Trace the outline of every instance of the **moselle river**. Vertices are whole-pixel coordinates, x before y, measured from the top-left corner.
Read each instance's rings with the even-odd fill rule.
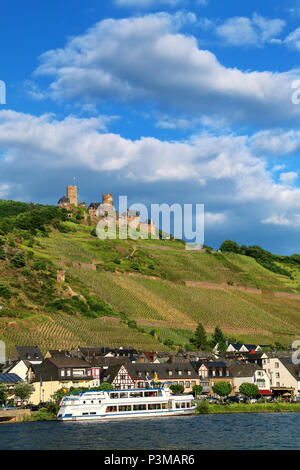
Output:
[[[46,449],[59,450],[64,449],[71,450],[136,450],[141,449],[148,450],[205,450],[218,449],[223,450],[240,449],[300,449],[300,435],[298,431],[300,423],[300,413],[266,413],[250,414],[203,415],[183,417],[155,418],[99,422],[39,422],[8,424],[0,424],[0,450],[7,450],[15,449],[42,450]]]

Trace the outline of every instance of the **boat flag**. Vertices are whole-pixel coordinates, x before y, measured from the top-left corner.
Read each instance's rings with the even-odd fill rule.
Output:
[[[155,383],[159,382],[158,381],[158,376],[156,372],[155,371],[154,378]]]

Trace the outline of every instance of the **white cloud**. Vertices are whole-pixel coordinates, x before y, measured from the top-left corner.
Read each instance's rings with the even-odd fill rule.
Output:
[[[227,219],[227,217],[225,213],[216,213],[206,212],[205,210],[205,224],[213,226],[218,225],[222,225]]]
[[[252,148],[255,152],[266,154],[271,154],[275,156],[285,156],[296,152],[300,150],[300,132],[296,130],[283,131],[282,129],[273,130],[261,131],[255,134],[250,139],[250,144]]]
[[[223,135],[215,136],[204,133],[182,142],[170,142],[148,137],[135,140],[127,139],[106,130],[107,121],[106,117],[80,119],[70,116],[61,121],[51,115],[34,116],[10,111],[0,111],[0,149],[3,156],[0,162],[0,198],[9,193],[11,187],[21,187],[30,200],[33,189],[43,174],[47,178],[55,178],[65,171],[69,175],[86,173],[89,182],[92,176],[96,178],[99,186],[103,186],[103,181],[119,181],[131,188],[141,184],[144,190],[158,184],[160,201],[166,200],[166,190],[174,191],[180,201],[192,196],[193,202],[205,203],[208,212],[207,219],[208,226],[227,223],[237,220],[238,227],[244,226],[259,227],[261,221],[265,224],[277,223],[283,225],[287,219],[291,227],[297,227],[297,216],[300,212],[300,189],[291,186],[297,175],[293,172],[282,174],[279,183],[274,179],[272,171],[267,171],[267,161],[253,153],[248,136]]]
[[[281,33],[285,26],[285,21],[281,19],[270,19],[254,13],[251,18],[247,17],[235,17],[229,18],[222,24],[216,27],[216,34],[225,41],[227,45],[236,46],[247,45],[256,46],[260,46],[267,42],[274,41],[274,37]]]
[[[296,172],[285,172],[280,174],[280,180],[283,184],[288,185],[293,185],[295,181],[298,177],[298,173]]]
[[[69,40],[65,48],[49,51],[42,55],[36,74],[53,78],[48,91],[55,100],[75,100],[95,103],[107,100],[155,103],[162,111],[175,110],[225,119],[231,122],[240,122],[272,125],[299,117],[300,108],[291,103],[291,82],[299,75],[297,70],[284,73],[260,72],[247,72],[223,66],[211,52],[199,49],[196,38],[179,33],[180,27],[186,22],[194,21],[194,15],[181,12],[173,16],[163,13],[119,20],[109,19],[98,23],[84,34]],[[269,37],[266,31],[264,37]]]
[[[0,185],[0,198],[2,199],[6,198],[10,194],[11,186],[11,185],[3,183],[1,184]]]
[[[165,6],[170,6],[172,7],[177,6],[182,3],[183,0],[115,0],[114,2],[116,6],[123,7],[134,7],[140,9],[145,9],[150,7]]]
[[[288,35],[283,42],[290,47],[295,49],[300,50],[300,27],[299,27]]]

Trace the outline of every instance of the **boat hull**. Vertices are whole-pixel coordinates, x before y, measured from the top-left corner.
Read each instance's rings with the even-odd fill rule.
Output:
[[[121,419],[151,418],[160,417],[181,416],[186,415],[190,415],[195,413],[196,407],[190,408],[190,409],[157,411],[152,411],[124,413],[106,413],[97,415],[79,416],[74,416],[57,418],[58,421],[97,421],[101,420],[101,421]]]

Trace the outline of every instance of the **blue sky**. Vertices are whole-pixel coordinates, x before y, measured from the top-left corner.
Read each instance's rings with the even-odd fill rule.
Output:
[[[299,162],[300,140],[300,104],[292,103],[292,96],[300,86],[300,0],[285,1],[178,0],[55,0],[42,2],[38,0],[12,0],[1,5],[0,26],[0,77],[7,85],[7,103],[0,106],[0,198],[56,204],[76,174],[82,201],[99,201],[103,192],[128,195],[129,203],[205,203],[206,213],[206,243],[216,247],[226,238],[231,238],[242,244],[257,244],[281,254],[299,252],[300,216]]]

